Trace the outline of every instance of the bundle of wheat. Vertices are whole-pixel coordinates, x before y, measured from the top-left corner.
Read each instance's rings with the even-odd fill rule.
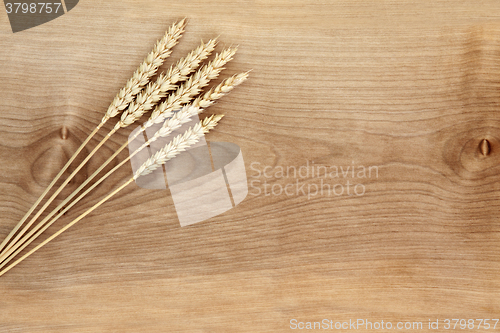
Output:
[[[203,61],[209,57],[216,47],[217,40],[213,39],[201,45],[157,77],[156,81],[150,82],[181,37],[187,21],[184,19],[172,25],[157,43],[126,84],[119,92],[109,107],[101,121],[90,135],[84,141],[29,210],[0,245],[0,276],[89,214],[113,196],[138,178],[148,174],[199,141],[207,133],[217,125],[223,115],[213,115],[204,119],[183,133],[176,136],[167,144],[145,161],[130,179],[82,214],[5,268],[3,268],[52,225],[56,221],[97,186],[142,150],[160,138],[166,137],[179,128],[247,79],[249,72],[234,75],[203,94],[199,95],[212,79],[217,78],[224,67],[232,59],[236,52],[236,48],[228,48],[215,55],[214,59],[197,70]],[[137,122],[145,113],[152,110],[150,117],[129,140],[133,140],[153,125],[163,123],[159,130],[146,142],[75,198],[92,180],[128,146],[130,141],[126,142],[74,191],[43,219],[38,224],[34,224],[40,216],[78,172],[116,131]],[[107,121],[121,113],[121,117],[112,129],[85,158],[27,223],[29,217],[89,142]]]

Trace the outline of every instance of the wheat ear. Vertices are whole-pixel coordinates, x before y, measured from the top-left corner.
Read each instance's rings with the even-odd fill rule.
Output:
[[[177,87],[176,84],[187,80],[189,75],[213,52],[217,43],[215,38],[206,43],[202,43],[199,47],[192,51],[184,58],[178,61],[176,65],[171,67],[166,74],[161,74],[158,78],[156,82],[148,84],[145,90],[138,95],[135,101],[130,104],[127,110],[122,113],[120,121],[115,125],[115,129],[125,127],[133,123],[139,119],[148,111],[152,109],[155,104],[163,98],[167,96],[167,92]]]
[[[135,180],[141,176],[147,174],[160,167],[170,159],[176,156],[187,149],[191,145],[195,144],[202,138],[204,134],[215,127],[223,116],[221,115],[214,115],[205,119],[188,130],[183,134],[177,136],[163,148],[145,162],[129,180],[83,213],[71,222],[49,237],[27,253],[0,272],[0,277],[4,274],[25,259],[52,240],[78,222]]]
[[[29,210],[8,235],[0,245],[0,249],[3,253],[11,247],[29,228],[78,172],[104,143],[108,140],[112,133],[111,132],[105,137],[73,172],[68,178],[50,198],[23,229],[9,244],[7,244],[29,217],[59,179],[69,167],[83,149],[105,123],[111,118],[116,116],[121,111],[126,108],[135,96],[156,72],[158,68],[171,53],[171,48],[176,45],[183,32],[186,23],[184,19],[169,28],[163,38],[158,41],[153,49],[136,71],[123,89],[118,94],[114,99],[100,123],[81,145],[52,181],[46,189]]]
[[[133,140],[143,133],[148,128],[156,124],[164,122],[167,118],[171,117],[175,110],[180,109],[185,104],[186,104],[206,86],[213,79],[217,78],[220,73],[224,68],[223,66],[233,59],[233,57],[237,50],[236,48],[229,48],[217,54],[214,59],[195,73],[162,103],[155,108],[150,117],[144,124],[142,128],[129,140]]]
[[[149,81],[150,78],[156,74],[158,69],[170,55],[173,47],[177,44],[184,31],[186,20],[184,19],[176,23],[175,23],[170,27],[162,38],[158,40],[153,49],[146,57],[123,88],[118,93],[111,104],[102,120],[104,122],[111,118],[116,116],[128,106],[132,102],[134,97],[138,94]]]
[[[228,48],[215,56],[215,58],[200,70],[193,74],[186,82],[182,84],[176,92],[168,97],[166,101],[157,106],[153,112],[149,120],[145,123],[144,127],[148,127],[158,123],[162,123],[167,118],[171,116],[173,111],[181,108],[183,104],[187,104],[192,98],[194,96],[200,93],[201,89],[207,86],[210,81],[218,77],[218,76],[228,62],[231,61],[237,50],[236,48]]]
[[[186,150],[188,147],[193,145],[198,142],[203,135],[207,131],[215,127],[223,116],[224,115],[212,115],[188,130],[184,134],[176,136],[173,140],[164,147],[158,151],[145,162],[136,172],[133,178],[134,180],[142,176],[149,174],[160,167],[169,160],[176,156],[181,152]]]
[[[194,100],[192,104],[186,105],[184,106],[169,119],[165,121],[161,128],[157,131],[150,141],[154,142],[156,140],[160,137],[165,137],[186,123],[190,121],[192,116],[201,112],[213,104],[217,100],[221,98],[243,82],[248,78],[249,72],[237,74],[225,80],[218,85]]]
[[[8,251],[0,256],[0,269],[11,260],[2,261],[11,255],[17,248],[22,247],[11,256],[12,259],[30,243],[21,246],[57,212],[59,212],[57,216],[48,223],[32,240],[36,238],[83,198],[118,169],[146,147],[154,142],[159,138],[168,136],[174,130],[181,126],[180,124],[186,123],[192,115],[202,112],[204,108],[211,106],[217,100],[221,98],[243,82],[248,78],[249,72],[235,75],[225,80],[215,87],[196,99],[191,105],[185,106],[172,117],[178,120],[170,124],[170,120],[166,121],[160,130],[155,133],[155,135],[106,174],[66,207],[63,207],[93,179],[116,157],[116,153],[112,156],[67,198]],[[118,150],[123,150],[128,144],[128,142]]]

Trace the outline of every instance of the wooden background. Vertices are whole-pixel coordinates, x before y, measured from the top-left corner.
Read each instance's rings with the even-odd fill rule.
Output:
[[[253,68],[251,79],[208,111],[227,114],[220,126],[209,136],[209,140],[235,142],[242,150],[249,179],[284,187],[298,179],[259,176],[252,168],[302,166],[311,163],[326,166],[379,166],[379,177],[353,181],[365,184],[364,196],[252,195],[232,210],[204,222],[181,229],[169,191],[144,190],[134,184],[0,279],[0,332],[289,332],[291,318],[302,322],[323,320],[420,321],[427,327],[429,319],[442,321],[447,318],[488,319],[500,317],[500,225],[498,221],[500,197],[500,2],[496,1],[190,1],[82,1],[69,13],[46,24],[13,35],[5,12],[0,13],[0,236],[6,236],[77,147],[100,120],[110,102],[167,27],[182,17],[190,19],[185,34],[166,66],[205,40],[220,34],[221,47],[239,44],[239,52],[222,77]],[[129,165],[109,179],[49,231],[55,231],[132,175]],[[128,131],[115,135],[58,199],[58,203],[127,139]],[[486,138],[492,151],[484,156],[477,147]],[[299,184],[318,184],[320,177],[298,178]],[[345,178],[326,181],[345,184]]]

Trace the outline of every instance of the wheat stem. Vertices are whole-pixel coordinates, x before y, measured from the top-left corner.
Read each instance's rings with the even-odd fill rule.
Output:
[[[177,136],[163,148],[146,161],[138,170],[132,178],[108,195],[64,227],[42,242],[34,248],[0,272],[1,276],[49,242],[66,230],[78,222],[135,180],[141,176],[148,174],[162,165],[172,158],[184,151],[190,146],[198,142],[204,134],[215,127],[223,116],[221,115],[214,115],[205,119],[188,130],[183,134]],[[43,227],[36,235],[29,240],[0,266],[2,267],[13,258],[52,224],[50,223]]]
[[[45,190],[19,222],[2,242],[0,245],[0,250],[4,249],[5,246],[9,241],[15,234],[33,212],[50,190],[64,173],[78,155],[102,126],[100,123],[95,129],[80,146],[62,169],[56,176]]]
[[[49,200],[39,211],[36,216],[28,224],[15,238],[13,241],[9,242],[16,233],[22,226],[40,203],[76,158],[77,156],[105,123],[111,118],[119,114],[119,112],[125,109],[142,88],[156,72],[158,68],[171,53],[171,48],[177,44],[179,39],[182,35],[186,23],[184,19],[169,28],[162,39],[159,40],[151,52],[141,64],[132,77],[114,99],[100,123],[80,146],[56,176],[30,209],[7,236],[0,245],[1,254],[9,249],[26,231],[62,190],[82,167],[105,141],[109,138],[109,134],[105,138],[73,173],[70,177]]]
[[[124,184],[100,201],[90,209],[85,212],[70,223],[48,238],[42,242],[30,251],[17,260],[5,269],[0,272],[0,277],[23,260],[32,254],[37,250],[46,244],[66,230],[89,214],[95,209],[97,208],[121,190],[134,181],[132,177]]]
[[[56,191],[38,211],[28,223],[24,227],[14,238],[9,244],[5,246],[1,254],[3,254],[11,248],[18,241],[20,237],[22,237],[31,226],[59,194],[64,188],[90,159],[95,153],[110,137],[113,133],[114,129],[101,141],[99,143],[93,150],[84,160],[70,175]]]

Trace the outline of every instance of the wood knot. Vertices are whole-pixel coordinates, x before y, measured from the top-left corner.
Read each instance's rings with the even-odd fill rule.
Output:
[[[65,140],[68,139],[69,135],[69,131],[67,127],[65,126],[63,126],[60,131],[60,135],[61,139]]]
[[[480,143],[479,145],[479,149],[480,151],[483,156],[486,156],[490,154],[491,148],[489,141],[487,139],[483,139]]]
[[[465,179],[483,179],[490,176],[498,175],[500,168],[500,154],[495,153],[500,145],[499,128],[493,127],[480,127],[471,129],[465,128],[454,135],[450,135],[445,144],[446,149],[444,155],[445,161],[453,170],[456,174]]]

